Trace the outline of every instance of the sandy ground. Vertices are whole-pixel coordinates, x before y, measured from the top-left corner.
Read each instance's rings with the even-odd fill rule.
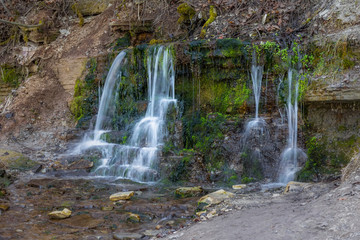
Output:
[[[357,220],[360,218],[359,195],[360,188],[357,181],[353,180],[342,184],[338,187],[332,190],[334,183],[325,185],[315,185],[309,189],[283,195],[273,194],[267,197],[258,195],[255,199],[243,200],[244,196],[239,196],[233,201],[235,208],[241,208],[238,210],[233,210],[228,213],[194,225],[170,235],[165,239],[192,240],[198,240],[243,239],[262,240],[266,239],[273,240],[304,240],[302,239],[321,240],[325,239],[329,240],[360,239],[360,221]]]

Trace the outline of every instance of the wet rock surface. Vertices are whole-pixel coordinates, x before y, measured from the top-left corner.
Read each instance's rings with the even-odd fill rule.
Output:
[[[164,236],[187,224],[191,219],[195,211],[197,198],[176,199],[174,195],[174,188],[152,186],[117,180],[102,179],[60,178],[55,178],[41,174],[37,174],[31,177],[25,175],[6,188],[7,195],[0,198],[0,239],[49,239],[54,238],[63,239],[139,239],[144,236]],[[130,199],[113,202],[108,197],[115,192],[123,193],[128,191],[134,195]]]

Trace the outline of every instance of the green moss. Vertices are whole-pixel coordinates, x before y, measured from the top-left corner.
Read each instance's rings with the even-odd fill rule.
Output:
[[[113,50],[116,51],[120,51],[122,49],[129,47],[131,44],[131,38],[130,33],[126,33],[124,37],[117,39],[113,45]]]
[[[208,19],[203,26],[200,34],[200,38],[204,38],[206,34],[206,31],[209,25],[210,24],[215,20],[217,16],[217,12],[215,7],[211,5],[210,8],[209,13],[209,17]]]
[[[248,45],[240,40],[238,39],[217,39],[216,42],[216,49],[214,54],[215,56],[219,56],[231,58],[235,58],[241,56],[247,57],[248,55],[247,47]]]
[[[84,18],[81,12],[80,12],[78,7],[77,4],[73,4],[71,7],[74,12],[78,16],[79,20],[79,25],[82,27],[84,24]]]
[[[164,43],[164,40],[156,39],[152,39],[149,43],[149,45],[154,45]]]
[[[90,59],[86,65],[88,72],[84,79],[77,79],[75,83],[74,92],[74,97],[70,105],[70,110],[74,116],[75,119],[78,123],[78,128],[84,125],[96,112],[97,103],[98,99],[98,85],[96,75],[97,67],[97,63],[96,59]]]
[[[245,177],[247,176],[243,177],[241,180],[241,183],[246,184],[253,182],[255,182],[255,179],[251,177]]]
[[[15,88],[18,87],[21,81],[22,75],[19,70],[19,69],[5,65],[1,66],[0,67],[0,83],[2,82],[6,84],[9,84],[10,86]]]
[[[191,167],[190,163],[194,157],[194,151],[189,149],[184,149],[181,153],[184,157],[177,163],[175,169],[170,172],[169,176],[169,180],[172,182],[186,181],[190,177],[189,174],[190,174],[189,170]]]
[[[326,161],[328,154],[324,140],[316,137],[313,137],[306,141],[307,153],[308,158],[303,169],[298,173],[298,180],[301,181],[310,181],[314,179],[319,179],[324,172]]]
[[[82,96],[76,96],[78,97],[74,97],[74,98],[70,105],[70,110],[78,122],[81,118],[85,117],[84,116],[84,114],[83,103],[85,98]]]
[[[177,11],[180,15],[178,22],[179,24],[186,23],[190,22],[193,17],[194,17],[196,13],[195,10],[186,3],[182,3],[182,4],[178,6]]]

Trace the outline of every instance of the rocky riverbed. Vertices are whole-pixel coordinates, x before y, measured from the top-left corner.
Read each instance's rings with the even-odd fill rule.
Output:
[[[59,173],[55,178],[53,174],[35,174],[28,172],[19,174],[18,179],[6,189],[6,194],[0,198],[1,224],[0,239],[156,239],[160,238],[171,239],[331,239],[358,239],[360,227],[356,220],[360,213],[356,203],[359,199],[358,176],[354,175],[344,182],[337,181],[328,183],[304,183],[290,182],[286,188],[259,184],[238,185],[232,189],[219,190],[215,188],[186,188],[175,192],[175,188],[162,185],[147,185],[121,180],[80,177],[70,177],[69,174]],[[52,211],[69,209],[72,214],[62,219],[55,219],[49,215]],[[128,200],[109,199],[111,195],[120,192],[131,192]]]

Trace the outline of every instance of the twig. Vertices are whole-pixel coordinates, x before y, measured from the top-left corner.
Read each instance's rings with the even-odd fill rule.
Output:
[[[7,13],[11,16],[13,16],[13,15],[6,6],[3,0],[0,0],[0,1]]]
[[[14,25],[21,27],[28,28],[35,28],[39,27],[43,25],[43,23],[36,25],[30,25],[14,22],[9,21],[2,19],[0,19],[1,24],[2,23]]]

